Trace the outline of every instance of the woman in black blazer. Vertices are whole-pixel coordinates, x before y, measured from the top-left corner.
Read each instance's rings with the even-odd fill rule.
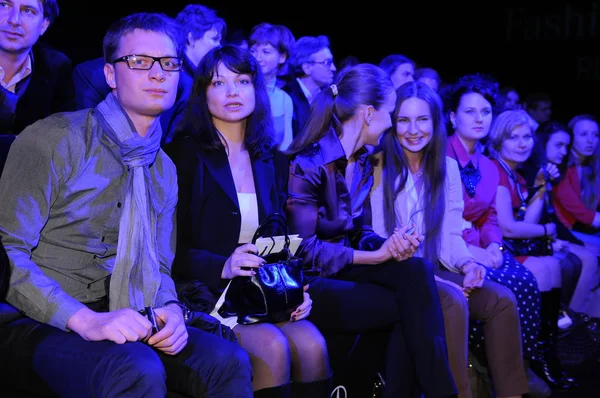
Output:
[[[259,224],[270,214],[282,213],[287,191],[288,167],[287,157],[275,150],[271,141],[273,127],[268,96],[259,65],[249,52],[228,45],[212,50],[203,58],[197,69],[188,111],[184,118],[179,136],[166,150],[177,165],[179,190],[177,251],[173,272],[175,279],[200,281],[206,285],[215,299],[221,297],[228,281],[237,276],[250,276],[263,260],[255,255],[257,247],[248,243]],[[305,301],[292,313],[290,321],[276,324],[237,325],[234,318],[221,318],[212,302],[208,307],[212,315],[233,329],[241,345],[250,356],[254,371],[253,385],[256,397],[315,397],[329,397],[330,388],[328,356],[325,341],[316,327],[305,319],[310,313],[312,302],[305,292]]]

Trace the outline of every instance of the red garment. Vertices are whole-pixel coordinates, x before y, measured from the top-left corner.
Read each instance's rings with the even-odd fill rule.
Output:
[[[516,216],[522,201],[521,197],[518,193],[516,184],[513,183],[505,169],[502,166],[496,159],[492,160],[495,165],[499,173],[499,186],[502,186],[508,189],[511,197],[511,202],[513,209],[513,216],[517,217]],[[516,173],[518,181],[521,187],[522,196],[526,198],[528,193],[527,190],[527,183],[525,179],[520,174]],[[522,264],[527,260],[529,256],[518,256],[514,259]]]
[[[513,215],[516,216],[518,210],[521,204],[521,198],[518,193],[516,185],[511,180],[507,172],[498,161],[495,159],[491,161],[497,166],[499,174],[499,186],[504,186],[509,190],[511,197],[511,202],[513,209]],[[526,198],[528,193],[527,190],[527,183],[525,179],[520,174],[516,173],[518,181],[521,187],[521,192],[523,197]]]
[[[464,209],[463,216],[465,220],[471,222],[474,226],[463,230],[463,238],[469,244],[480,247],[485,248],[492,242],[502,243],[502,233],[497,221],[496,204],[496,188],[499,182],[499,177],[497,169],[495,165],[477,149],[470,156],[456,134],[448,138],[447,155],[457,161],[461,167],[465,167],[471,160],[474,166],[479,168],[481,176],[481,180],[477,185],[475,195],[471,198],[468,194],[463,183],[462,185],[463,191]]]
[[[568,168],[564,176],[553,190],[553,200],[556,213],[559,219],[567,228],[571,229],[576,222],[579,222],[586,225],[591,225],[595,215],[595,211],[586,207],[582,199],[581,184],[577,168],[574,164]]]

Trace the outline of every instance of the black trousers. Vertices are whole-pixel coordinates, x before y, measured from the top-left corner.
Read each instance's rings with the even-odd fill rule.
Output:
[[[391,331],[386,354],[386,385],[384,397],[420,397],[422,393],[427,397],[443,397],[458,393],[449,367],[443,317],[438,291],[435,283],[433,265],[421,258],[412,258],[401,262],[391,261],[377,265],[353,265],[343,270],[334,278],[309,277],[306,282],[310,284],[309,293],[313,302],[310,320],[324,332],[354,333],[367,334],[387,330]]]
[[[132,342],[117,344],[110,341],[86,341],[74,332],[68,332],[22,317],[0,326],[0,372],[3,384],[22,391],[41,395],[79,398],[92,397],[132,397],[165,398],[167,390],[191,397],[228,397],[251,398],[253,394],[251,382],[252,370],[248,356],[239,345],[207,332],[188,326],[188,344],[178,355],[167,355],[141,342]]]

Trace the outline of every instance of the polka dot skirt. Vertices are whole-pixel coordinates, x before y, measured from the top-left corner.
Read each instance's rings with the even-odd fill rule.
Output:
[[[535,359],[536,349],[535,349],[541,324],[540,313],[540,294],[535,276],[524,266],[515,260],[511,254],[505,251],[504,254],[504,262],[503,266],[497,269],[487,268],[487,279],[494,281],[510,289],[514,294],[516,298],[519,312],[522,341],[523,354],[525,359]],[[484,349],[484,339],[483,326],[480,321],[470,321],[470,327],[469,338],[470,348],[478,353]]]

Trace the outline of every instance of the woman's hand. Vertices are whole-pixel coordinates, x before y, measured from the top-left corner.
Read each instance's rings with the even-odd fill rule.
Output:
[[[382,262],[393,258],[398,261],[402,261],[412,257],[417,250],[424,238],[416,232],[416,228],[413,227],[413,232],[409,234],[405,233],[412,227],[406,226],[395,229],[395,232],[386,241],[379,250],[380,250],[381,254],[384,259]]]
[[[296,310],[291,314],[290,321],[298,321],[307,318],[310,314],[312,307],[312,300],[308,292],[309,285],[305,285],[303,289],[304,291],[304,300],[302,304],[296,308]]]
[[[548,163],[545,168],[543,167],[539,170],[534,183],[535,186],[545,185],[549,181],[546,181],[546,172],[551,181],[556,179],[560,177],[560,173],[556,165],[552,163]]]
[[[258,253],[257,247],[252,244],[246,244],[236,248],[232,255],[227,259],[223,268],[221,276],[222,279],[231,279],[237,276],[252,276],[256,274],[255,269],[260,268],[266,261],[253,253]]]
[[[481,288],[485,279],[486,273],[487,272],[485,267],[475,263],[469,266],[465,269],[465,276],[463,282],[463,286],[470,294],[470,291],[477,288]]]
[[[568,243],[565,241],[556,239],[552,244],[553,252],[558,253],[558,252],[562,252],[567,253],[569,249]]]
[[[557,233],[556,226],[554,223],[547,223],[549,224],[545,224],[544,223],[545,227],[546,236],[550,238],[555,238]]]
[[[492,257],[492,253],[486,249],[473,245],[469,245],[468,249],[472,253],[474,259],[479,263],[483,264],[484,266],[493,267],[494,261]]]
[[[497,269],[503,266],[504,259],[503,254],[498,243],[492,241],[485,250],[489,253],[490,265],[493,269]]]

